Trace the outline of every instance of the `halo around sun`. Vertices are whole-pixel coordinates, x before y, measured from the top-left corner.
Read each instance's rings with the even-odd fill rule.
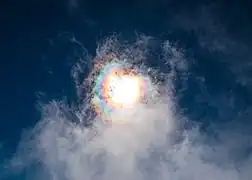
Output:
[[[99,68],[96,70],[96,74],[93,87],[93,97],[92,102],[95,108],[96,112],[102,116],[108,116],[110,112],[125,109],[133,108],[138,105],[141,101],[144,95],[145,89],[145,83],[144,79],[139,72],[131,66],[126,63],[115,58],[102,65],[99,64]]]

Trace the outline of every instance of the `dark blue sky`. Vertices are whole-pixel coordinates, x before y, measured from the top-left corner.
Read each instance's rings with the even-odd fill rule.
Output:
[[[249,80],[252,74],[250,69],[236,71],[231,67],[250,67],[245,64],[251,61],[248,52],[251,47],[252,17],[251,4],[247,1],[185,1],[153,0],[145,1],[141,0],[131,1],[100,1],[96,0],[90,1],[73,0],[55,1],[27,1],[1,1],[0,19],[1,25],[0,41],[1,83],[0,134],[0,142],[4,148],[0,153],[0,158],[10,156],[19,140],[22,130],[32,127],[39,119],[39,114],[36,108],[38,92],[44,92],[47,100],[54,98],[61,98],[65,96],[72,96],[74,91],[71,83],[70,68],[77,60],[72,56],[76,48],[68,39],[72,34],[89,52],[94,54],[97,40],[101,39],[113,32],[120,33],[128,39],[133,38],[136,31],[163,40],[169,40],[177,43],[187,50],[188,56],[194,64],[189,80],[188,89],[181,100],[181,106],[187,109],[186,114],[196,120],[205,119],[205,121],[229,121],[241,111],[250,114],[247,109],[251,106],[251,85]],[[205,78],[204,84],[209,94],[202,93],[202,87],[196,79],[197,75]],[[208,47],[214,45],[213,40],[228,48],[224,50],[212,50]],[[234,99],[234,104],[231,108],[226,99]],[[223,103],[222,108],[216,107],[214,103]],[[210,12],[205,18],[203,8]],[[239,83],[240,79],[247,79],[245,84]],[[206,40],[210,45],[202,45]],[[246,46],[247,50],[242,50],[242,46]],[[216,102],[213,102],[212,97],[216,97]],[[203,20],[198,17],[202,15]],[[198,99],[202,101],[196,103]]]

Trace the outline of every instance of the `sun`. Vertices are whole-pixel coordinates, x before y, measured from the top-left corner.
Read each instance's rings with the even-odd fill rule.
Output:
[[[123,107],[128,106],[134,105],[138,101],[141,91],[141,83],[138,77],[134,76],[126,75],[119,76],[117,75],[113,75],[109,76],[107,81],[108,81],[107,85],[108,91],[108,95],[112,102],[118,105]]]
[[[107,75],[104,80],[102,89],[103,91],[102,95],[103,94],[108,103],[114,107],[119,108],[123,108],[130,107],[134,106],[134,104],[138,103],[141,98],[142,90],[142,81],[138,74],[131,69],[124,68],[118,67],[120,68],[113,68]]]

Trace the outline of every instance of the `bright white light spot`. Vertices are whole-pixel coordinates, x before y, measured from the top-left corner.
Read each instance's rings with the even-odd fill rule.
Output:
[[[140,83],[138,78],[133,76],[125,75],[123,76],[113,76],[109,77],[108,83],[108,87],[109,91],[108,94],[111,99],[113,102],[114,103],[122,105],[131,105],[135,103],[136,103],[140,95]]]

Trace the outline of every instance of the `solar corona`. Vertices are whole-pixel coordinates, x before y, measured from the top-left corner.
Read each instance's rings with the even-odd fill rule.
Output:
[[[144,95],[145,88],[145,84],[144,79],[136,69],[132,68],[132,66],[128,64],[123,61],[121,61],[116,58],[112,58],[111,60],[102,65],[99,65],[99,67],[97,70],[96,68],[97,74],[94,78],[93,100],[93,104],[97,113],[104,117],[108,116],[112,112],[124,109],[134,108],[138,104],[140,103]]]

